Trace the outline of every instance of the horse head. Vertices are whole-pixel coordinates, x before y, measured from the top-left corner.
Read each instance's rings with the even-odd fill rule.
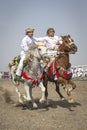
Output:
[[[61,36],[62,38],[63,44],[61,44],[59,48],[61,51],[66,52],[70,54],[75,54],[77,51],[77,46],[75,44],[73,39],[72,39],[70,35],[64,35],[66,36]]]
[[[36,56],[40,59],[42,59],[46,56],[47,52],[47,50],[46,46],[41,46],[43,45],[39,46],[38,46],[36,50],[35,49],[36,53],[34,53],[34,56]]]
[[[47,53],[47,49],[46,46],[42,45],[44,44],[39,43],[37,44],[35,44],[30,47],[27,53],[25,58],[24,63],[25,65],[28,61],[32,61],[32,60],[35,56],[38,60],[38,61],[46,59],[45,58]]]

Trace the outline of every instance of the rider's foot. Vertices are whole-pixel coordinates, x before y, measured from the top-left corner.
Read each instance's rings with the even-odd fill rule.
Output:
[[[15,79],[13,80],[18,81],[21,79],[21,76],[16,75]]]
[[[17,86],[21,83],[19,81],[15,81],[15,83]]]
[[[59,79],[57,77],[56,74],[53,74],[52,77],[52,79],[57,80]]]
[[[58,76],[54,75],[54,80],[57,80],[57,77]]]
[[[19,84],[19,82],[24,82],[24,79],[20,76],[16,75],[16,77],[14,79],[15,83]]]
[[[47,72],[48,68],[48,66],[45,66],[44,68],[44,72]]]

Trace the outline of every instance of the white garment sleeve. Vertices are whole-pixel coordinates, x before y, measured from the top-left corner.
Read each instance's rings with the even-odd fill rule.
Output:
[[[26,39],[23,39],[21,45],[22,50],[26,52],[27,52],[29,48],[27,43]]]
[[[61,45],[63,43],[62,38],[63,37],[58,37],[58,41]]]
[[[44,37],[38,37],[40,38],[36,38],[34,39],[38,42],[45,42],[46,40],[46,38]]]

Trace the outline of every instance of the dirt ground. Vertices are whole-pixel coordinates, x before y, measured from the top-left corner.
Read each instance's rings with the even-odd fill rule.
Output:
[[[55,91],[55,85],[51,83],[50,82],[48,86],[49,94],[49,101],[50,105],[47,107],[43,104],[38,103],[38,100],[36,100],[38,105],[38,109],[34,110],[30,109],[32,108],[31,102],[29,106],[30,107],[24,107],[20,105],[15,106],[15,102],[16,104],[18,99],[17,96],[17,94],[16,94],[14,85],[13,84],[10,80],[0,80],[0,130],[87,130],[87,81],[75,81],[77,85],[77,88],[72,92],[72,96],[74,99],[74,103],[68,103],[67,100],[61,101],[59,97]],[[33,96],[35,99],[39,99],[41,95],[41,92],[39,88],[33,88]],[[64,95],[66,99],[67,97],[61,85],[61,91],[63,95]],[[23,85],[20,86],[20,87],[23,93]]]

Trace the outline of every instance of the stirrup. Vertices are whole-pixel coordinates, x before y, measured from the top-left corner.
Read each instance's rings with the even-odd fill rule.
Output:
[[[46,65],[44,68],[44,72],[47,72],[48,68]]]
[[[20,77],[22,76],[16,76],[14,79],[14,81],[19,81],[23,82],[24,80]]]
[[[58,80],[57,76],[55,74],[54,76],[54,80]]]

